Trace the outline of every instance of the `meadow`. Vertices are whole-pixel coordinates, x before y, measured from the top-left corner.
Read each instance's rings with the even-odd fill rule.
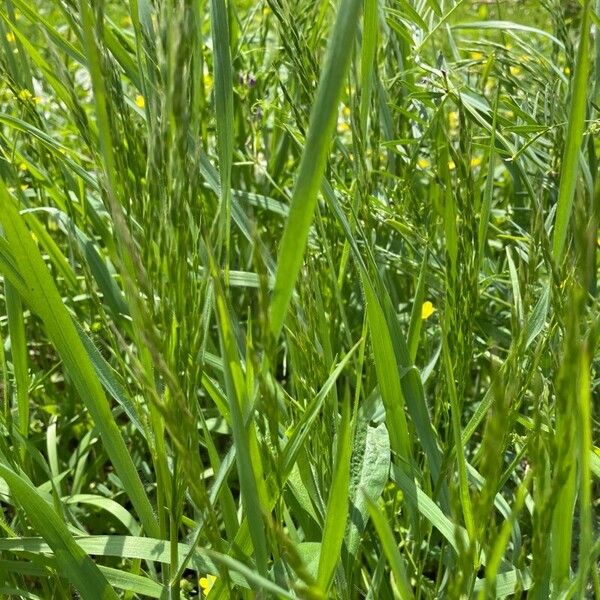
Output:
[[[600,288],[600,137],[600,1],[580,0],[2,0],[0,12],[0,597],[34,599],[363,599],[367,600],[529,598],[534,600],[600,598]]]

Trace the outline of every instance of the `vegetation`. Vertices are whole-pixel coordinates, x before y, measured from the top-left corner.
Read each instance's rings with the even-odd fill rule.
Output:
[[[600,5],[589,0],[256,0],[3,0],[0,9],[0,272],[2,276],[0,320],[0,493],[0,596],[8,598],[369,598],[600,598],[599,370],[600,50],[594,43]]]

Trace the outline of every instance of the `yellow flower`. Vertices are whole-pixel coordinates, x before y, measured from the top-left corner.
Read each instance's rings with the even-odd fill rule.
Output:
[[[348,106],[344,106],[342,110],[342,112],[343,116],[347,118],[350,116],[351,112],[349,107]]]
[[[571,71],[570,67],[566,66],[563,70],[565,75],[570,75]]]
[[[429,318],[435,311],[435,309],[431,301],[425,301],[422,305],[421,318],[424,320]]]
[[[22,161],[18,166],[18,170],[21,171],[27,171],[28,167],[26,162]]]
[[[458,128],[459,124],[459,115],[458,111],[450,111],[448,114],[448,122],[451,129],[455,130]]]
[[[476,60],[480,60],[483,58],[483,54],[480,52],[476,51],[470,53],[472,59]]]
[[[456,167],[455,161],[451,160],[448,163],[448,167],[450,170],[454,170]]]
[[[480,157],[475,157],[473,158],[472,158],[470,163],[471,167],[476,167],[480,166],[482,162],[482,158]]]
[[[14,33],[12,32],[7,32],[6,35],[6,40],[10,43],[15,43],[16,39]]]
[[[21,100],[26,101],[33,98],[33,96],[31,92],[27,89],[22,89],[18,94],[18,96]]]
[[[217,578],[211,574],[207,574],[207,576],[199,579],[199,584],[202,590],[202,595],[207,596],[214,584]]]
[[[135,98],[135,105],[141,109],[145,107],[145,100],[143,96],[141,95],[137,95]]]
[[[517,66],[510,66],[510,71],[511,75],[516,76],[518,76],[521,72],[521,68]]]
[[[428,159],[424,158],[419,158],[417,162],[417,165],[422,169],[427,169],[429,166],[430,168],[430,162]]]
[[[339,123],[337,128],[339,133],[345,133],[349,131],[350,129],[350,127],[348,123],[346,122],[343,122]]]

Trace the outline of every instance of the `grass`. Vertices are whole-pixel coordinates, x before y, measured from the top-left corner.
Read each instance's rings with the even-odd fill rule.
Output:
[[[79,2],[6,0],[0,8],[0,398],[0,595],[9,598],[370,598],[600,598],[599,268],[598,53],[595,35],[599,4],[590,1],[356,0],[321,2],[279,0]]]

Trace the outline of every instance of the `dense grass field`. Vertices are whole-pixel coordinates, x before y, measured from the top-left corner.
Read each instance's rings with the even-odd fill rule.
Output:
[[[0,24],[0,597],[36,599],[233,598],[379,599],[600,598],[600,288],[600,136],[600,1],[576,0],[1,0]]]

